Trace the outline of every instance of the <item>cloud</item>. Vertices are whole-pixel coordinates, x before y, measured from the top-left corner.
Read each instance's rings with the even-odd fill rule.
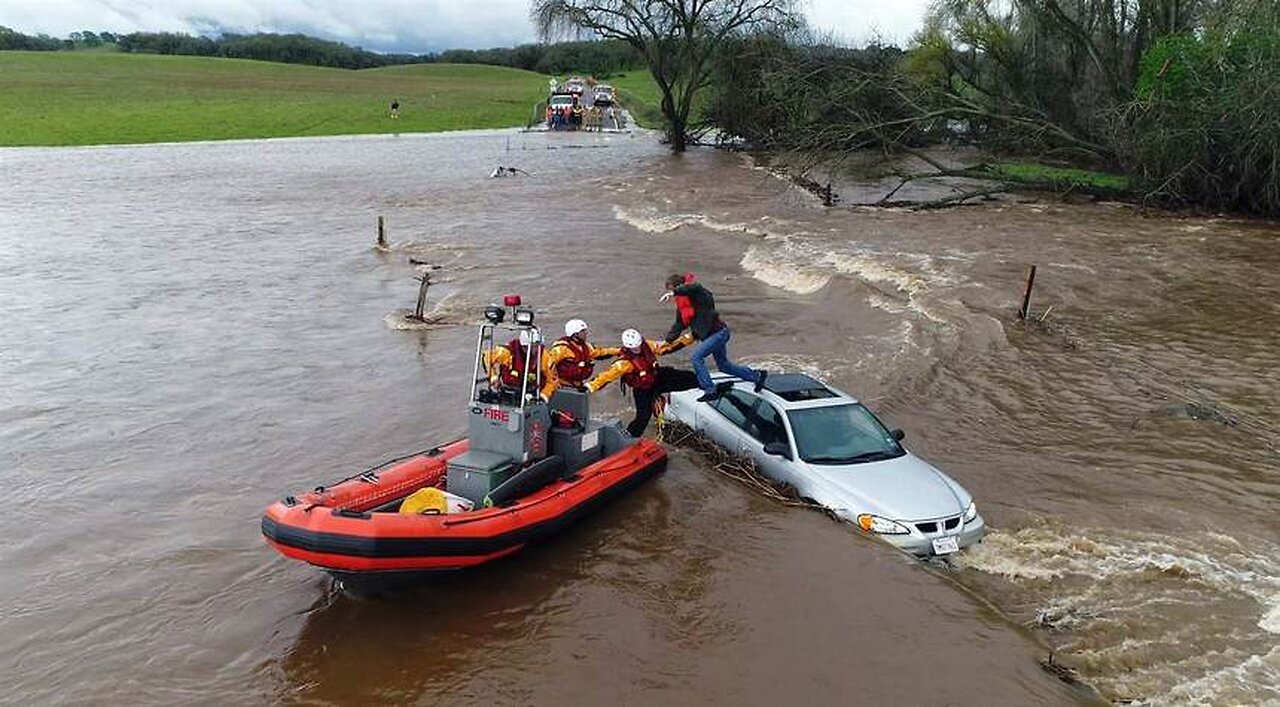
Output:
[[[921,26],[930,0],[812,0],[807,13],[811,25],[817,29],[829,31],[851,43],[860,45],[876,39],[903,46]]]
[[[120,33],[139,31],[165,31],[207,34],[222,32],[261,32],[300,33],[341,41],[380,51],[426,52],[449,48],[478,48],[513,45],[535,40],[526,0],[365,0],[359,4],[341,0],[5,0],[0,23],[27,33],[44,33],[61,37],[78,30],[109,31]]]
[[[74,31],[86,30],[124,33],[136,31],[167,31],[209,35],[224,32],[260,32],[301,33],[382,51],[422,53],[450,48],[482,48],[508,46],[535,41],[535,33],[528,18],[529,0],[364,0],[356,4],[347,0],[4,0],[0,23],[19,31],[63,37]],[[813,25],[856,43],[873,38],[877,31],[888,39],[907,38],[920,21],[927,0],[813,0],[806,11]]]

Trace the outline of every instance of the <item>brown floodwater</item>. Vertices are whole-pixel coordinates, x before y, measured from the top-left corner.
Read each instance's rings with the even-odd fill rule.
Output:
[[[1280,700],[1280,478],[1280,378],[1280,230],[1274,224],[1147,213],[1119,205],[998,204],[929,213],[821,207],[811,196],[734,155],[700,151],[674,160],[650,136],[489,133],[0,151],[0,479],[16,496],[0,520],[0,703],[268,704],[713,703],[1073,704],[1095,699],[1039,668],[1049,650],[1110,700],[1249,704]],[[478,308],[507,292],[521,292],[549,330],[578,315],[604,340],[629,325],[659,336],[671,315],[656,299],[664,274],[697,271],[734,328],[733,354],[755,365],[812,372],[862,397],[920,453],[968,487],[993,529],[985,542],[949,563],[920,564],[814,512],[775,505],[675,449],[668,472],[553,540],[486,569],[454,574],[384,597],[351,596],[316,569],[284,560],[260,540],[257,516],[271,500],[459,435]],[[412,258],[442,265],[430,298],[442,326],[405,329],[396,313],[416,296]],[[1027,265],[1039,265],[1031,328],[1013,319]],[[627,401],[608,391],[594,403],[601,416],[625,415]],[[372,248],[377,214],[386,216],[391,247]],[[529,177],[488,179],[498,163],[522,167]]]

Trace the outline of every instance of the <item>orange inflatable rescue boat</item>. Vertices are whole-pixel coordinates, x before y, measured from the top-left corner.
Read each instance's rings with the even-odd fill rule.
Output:
[[[554,534],[582,516],[666,469],[667,452],[653,440],[631,438],[620,426],[590,421],[587,395],[579,390],[558,389],[548,404],[538,397],[542,377],[535,346],[511,346],[526,357],[523,370],[529,371],[517,387],[508,385],[512,377],[491,377],[485,372],[497,346],[507,343],[505,336],[530,342],[541,341],[531,310],[520,308],[519,297],[508,296],[503,307],[485,308],[486,323],[480,326],[467,413],[469,437],[375,467],[331,485],[287,497],[271,505],[262,516],[261,529],[266,541],[286,556],[320,567],[349,585],[436,570],[453,570],[475,566],[515,553],[529,543]]]

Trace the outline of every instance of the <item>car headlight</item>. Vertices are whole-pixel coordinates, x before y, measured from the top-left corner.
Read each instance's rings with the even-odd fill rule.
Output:
[[[857,516],[857,524],[859,528],[865,532],[879,534],[908,534],[910,531],[907,527],[895,521],[883,518],[870,514],[861,514]]]
[[[977,518],[977,511],[975,502],[971,501],[965,510],[963,517],[963,523],[968,524]]]

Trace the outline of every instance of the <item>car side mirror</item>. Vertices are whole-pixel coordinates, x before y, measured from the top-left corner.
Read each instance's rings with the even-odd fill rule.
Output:
[[[767,454],[777,456],[781,456],[787,459],[792,459],[788,444],[783,442],[775,441],[764,445],[763,451]]]
[[[891,437],[896,441],[901,442],[905,437],[905,432],[901,429],[895,429],[890,432]]]

